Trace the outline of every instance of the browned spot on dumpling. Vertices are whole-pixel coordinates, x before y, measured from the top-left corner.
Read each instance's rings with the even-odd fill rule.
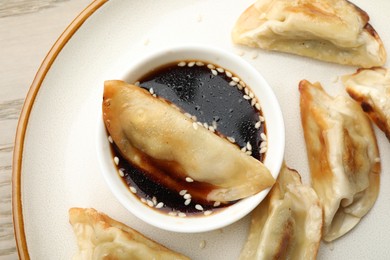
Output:
[[[305,3],[305,4],[298,6],[297,6],[286,8],[286,10],[297,13],[303,13],[306,15],[312,16],[314,18],[323,17],[327,17],[325,18],[329,19],[333,18],[338,19],[338,18],[334,13],[330,12],[310,3]]]
[[[282,238],[281,238],[278,251],[274,257],[274,260],[277,260],[288,259],[288,252],[292,242],[294,231],[294,226],[293,221],[294,220],[290,219],[285,223],[284,230],[284,232]]]
[[[368,113],[373,111],[373,109],[370,104],[366,103],[367,102],[363,102],[362,101],[361,106],[363,110],[363,111]]]

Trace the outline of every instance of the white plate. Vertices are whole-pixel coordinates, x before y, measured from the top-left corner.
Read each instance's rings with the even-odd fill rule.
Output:
[[[242,11],[252,4],[253,0],[185,1],[181,0],[163,1],[144,0],[140,1],[119,1],[112,0],[103,5],[85,21],[69,40],[59,54],[45,76],[40,72],[37,79],[43,79],[42,84],[35,82],[22,115],[18,135],[14,176],[14,210],[19,247],[22,255],[29,254],[32,259],[69,259],[77,251],[76,241],[68,220],[68,208],[73,207],[93,207],[125,223],[166,246],[196,259],[237,259],[247,234],[249,221],[248,217],[224,229],[206,233],[192,234],[181,234],[160,230],[144,223],[129,213],[114,197],[106,186],[97,161],[96,141],[98,113],[97,109],[102,99],[102,88],[105,75],[123,55],[130,53],[137,57],[157,48],[187,43],[212,45],[240,54],[258,69],[273,88],[282,108],[286,126],[286,160],[288,165],[300,172],[305,183],[309,181],[308,166],[300,120],[298,82],[302,79],[321,82],[330,94],[345,93],[342,85],[335,80],[338,76],[354,72],[356,68],[326,63],[297,56],[233,46],[230,37],[231,28]],[[374,207],[355,229],[334,243],[321,245],[318,259],[388,259],[390,252],[390,188],[390,145],[383,133],[375,127],[382,160],[382,174],[380,195]],[[371,1],[353,0],[356,4],[370,15],[372,24],[381,37],[387,50],[390,51],[390,39],[388,11],[390,7],[390,1],[384,0]],[[202,241],[207,242],[204,249],[199,246]],[[20,212],[23,213],[24,226],[22,225]],[[26,245],[22,245],[25,237]],[[21,158],[21,164],[16,163]]]

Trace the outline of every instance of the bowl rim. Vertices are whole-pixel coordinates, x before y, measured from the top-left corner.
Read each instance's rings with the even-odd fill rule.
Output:
[[[166,64],[181,60],[199,60],[212,63],[227,69],[240,77],[251,89],[263,106],[262,111],[267,125],[267,138],[272,141],[267,151],[264,163],[276,180],[284,159],[285,139],[285,131],[283,117],[279,103],[271,87],[259,72],[241,57],[222,49],[213,46],[199,45],[182,45],[174,47],[163,48],[144,54],[137,59],[132,58],[125,55],[104,77],[108,79],[116,79],[133,82],[152,70]],[[110,190],[122,205],[134,215],[145,222],[158,228],[170,231],[185,233],[196,233],[209,231],[221,228],[234,223],[248,214],[265,198],[271,188],[266,189],[252,196],[245,198],[230,206],[219,210],[208,216],[191,216],[183,217],[172,216],[154,209],[143,203],[131,192],[117,172],[113,160],[107,135],[103,121],[101,109],[99,109],[100,113],[98,119],[96,148],[98,155],[101,172]],[[252,82],[258,83],[253,86]],[[178,59],[175,57],[183,57]]]

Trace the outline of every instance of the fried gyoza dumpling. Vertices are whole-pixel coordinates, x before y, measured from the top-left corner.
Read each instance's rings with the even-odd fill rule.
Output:
[[[372,69],[359,69],[355,74],[343,76],[342,80],[348,93],[352,98],[359,102],[362,108],[386,135],[390,142],[390,70],[383,68],[374,68]]]
[[[382,66],[386,59],[386,52],[382,42],[373,27],[368,23],[369,17],[365,12],[351,3],[345,0],[258,0],[243,13],[238,20],[232,32],[232,38],[235,43],[260,48],[296,54],[330,62],[365,67]]]
[[[316,258],[321,238],[321,231],[323,222],[322,211],[318,197],[314,190],[309,186],[303,185],[299,174],[295,171],[283,166],[276,182],[272,189],[265,199],[252,213],[251,225],[247,241],[241,252],[240,260],[271,259],[304,259],[308,260]]]
[[[348,97],[340,96],[332,98],[324,91],[319,83],[312,84],[304,79],[299,85],[301,96],[300,100],[301,116],[311,174],[312,184],[320,199],[324,209],[324,240],[331,241],[343,235],[353,228],[360,220],[373,206],[377,198],[379,190],[380,159],[376,139],[372,127],[368,118],[357,103]]]
[[[196,199],[202,199],[206,201],[217,201],[224,202],[233,201],[253,195],[273,185],[274,179],[267,168],[259,161],[240,151],[239,147],[198,125],[162,98],[155,98],[146,90],[136,86],[128,84],[122,81],[106,81],[104,90],[103,113],[103,118],[109,133],[123,156],[131,163],[147,172],[153,178],[170,189],[178,191],[185,189]],[[203,189],[198,189],[200,184]]]
[[[189,258],[171,250],[142,235],[142,234],[102,213],[98,212],[94,209],[71,208],[69,211],[69,218],[78,242],[79,252],[75,255],[73,259],[87,260],[94,259],[108,259],[125,260],[129,259],[138,260],[150,259],[169,260],[189,260]]]

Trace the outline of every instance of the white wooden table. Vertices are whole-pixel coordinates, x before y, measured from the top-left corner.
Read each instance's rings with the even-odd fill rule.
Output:
[[[15,134],[19,116],[26,95],[37,71],[46,54],[59,36],[71,22],[92,0],[40,0],[36,1],[28,0],[0,0],[0,7],[0,259],[18,259],[13,231],[11,199],[12,158]]]

